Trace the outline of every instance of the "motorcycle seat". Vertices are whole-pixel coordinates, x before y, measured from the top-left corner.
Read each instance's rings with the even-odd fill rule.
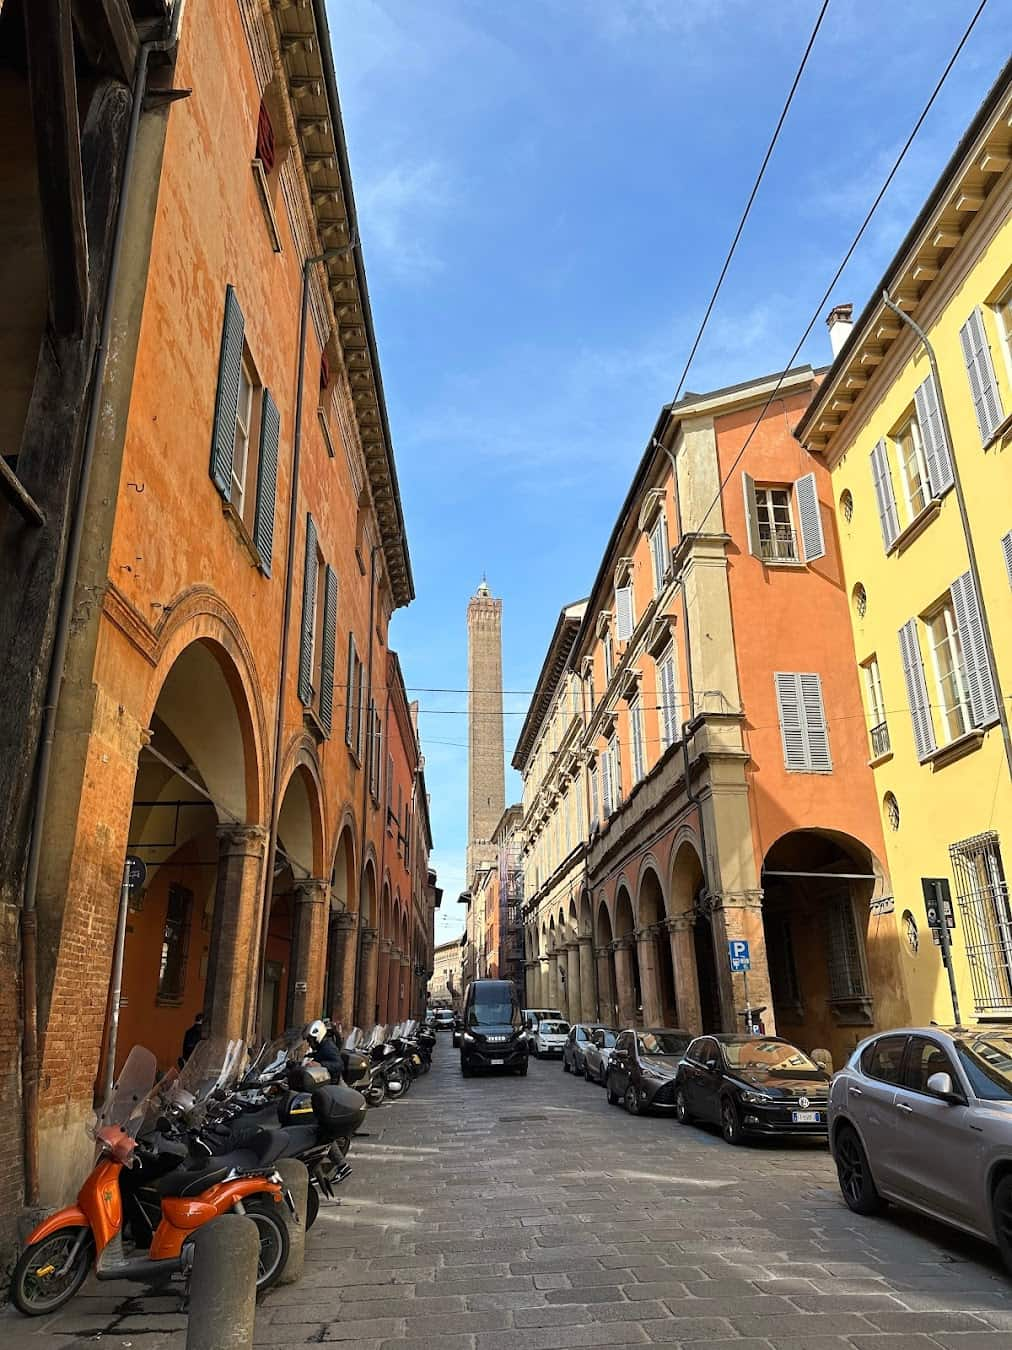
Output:
[[[243,1148],[178,1169],[155,1181],[155,1188],[161,1196],[182,1197],[197,1195],[224,1180],[232,1171],[249,1172],[263,1170],[285,1153],[288,1146],[288,1137],[285,1131],[262,1129],[245,1141]]]

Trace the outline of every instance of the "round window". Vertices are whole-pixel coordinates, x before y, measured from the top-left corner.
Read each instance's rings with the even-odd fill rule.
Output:
[[[888,824],[893,831],[898,831],[900,824],[900,811],[897,799],[893,793],[887,792],[883,799],[883,806]]]
[[[845,489],[842,493],[840,499],[840,507],[845,520],[849,523],[852,519],[854,507],[853,497],[849,489]]]
[[[908,910],[902,914],[903,932],[907,947],[912,955],[916,955],[919,947],[919,935],[916,921],[912,913]]]
[[[865,588],[861,583],[857,583],[854,588],[853,593],[853,603],[858,616],[862,618],[865,616],[867,608],[867,596]]]

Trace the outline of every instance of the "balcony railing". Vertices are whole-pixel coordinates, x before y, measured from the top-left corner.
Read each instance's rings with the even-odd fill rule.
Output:
[[[760,525],[760,545],[761,555],[764,561],[797,561],[799,557],[797,547],[795,530],[785,526],[776,526],[771,530],[766,526]]]
[[[889,753],[891,747],[887,723],[883,721],[870,729],[870,739],[874,759]]]

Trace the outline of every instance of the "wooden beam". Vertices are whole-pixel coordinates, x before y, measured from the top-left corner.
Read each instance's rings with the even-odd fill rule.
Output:
[[[956,246],[960,242],[961,234],[958,227],[953,226],[951,227],[940,227],[935,233],[933,237],[933,246],[937,248],[951,248]]]
[[[957,212],[966,212],[975,213],[982,208],[984,201],[984,196],[981,191],[974,189],[961,189],[953,200],[952,205]]]
[[[35,526],[42,526],[45,522],[45,515],[21,483],[4,458],[0,456],[0,491],[15,508],[26,522]]]
[[[70,0],[35,0],[24,9],[28,70],[36,150],[43,242],[48,271],[49,317],[54,333],[62,338],[81,334],[89,304],[88,251],[74,57],[74,40]]]
[[[73,7],[76,26],[82,46],[91,64],[97,69],[127,83],[132,82],[138,54],[139,40],[134,20],[128,0],[74,0]]]
[[[985,173],[1002,173],[1012,162],[1012,157],[1009,153],[1000,151],[996,149],[989,149],[984,152],[978,162],[978,168]]]

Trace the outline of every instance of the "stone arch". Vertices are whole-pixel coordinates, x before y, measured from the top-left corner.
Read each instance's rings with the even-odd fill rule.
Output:
[[[354,984],[357,994],[355,1017],[358,1024],[366,1031],[378,1021],[377,977],[378,973],[380,901],[377,891],[377,869],[375,851],[370,843],[364,860],[360,893],[360,914],[356,962],[357,976]]]
[[[636,911],[639,919],[640,931],[638,952],[643,991],[644,1023],[672,1027],[677,1025],[678,1012],[674,958],[668,924],[667,902],[656,860],[648,858],[640,870]]]
[[[719,976],[716,967],[716,947],[711,916],[705,903],[705,877],[698,841],[692,831],[684,830],[676,839],[672,848],[668,897],[668,910],[676,924],[673,946],[679,1004],[679,1022],[694,1033],[722,1031]]]
[[[342,814],[330,875],[330,899],[327,944],[327,964],[325,1006],[331,1018],[338,1023],[349,1027],[354,1018],[352,999],[355,976],[355,934],[358,903],[354,819],[347,808]]]

